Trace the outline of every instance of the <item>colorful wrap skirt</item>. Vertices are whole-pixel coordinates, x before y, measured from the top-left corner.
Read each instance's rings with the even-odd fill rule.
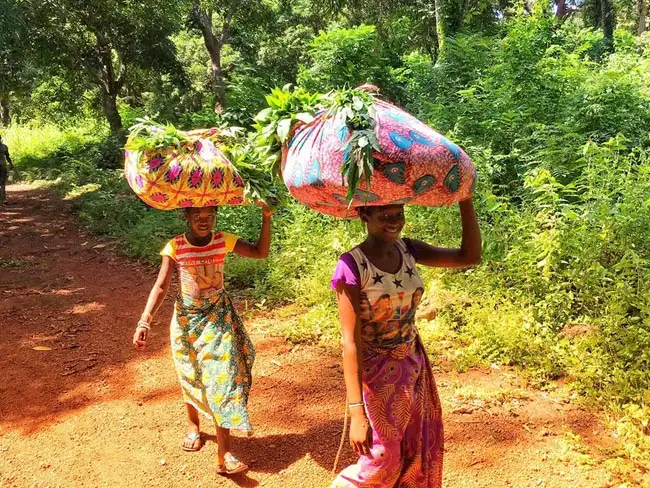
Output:
[[[373,443],[370,456],[361,456],[356,464],[344,469],[332,483],[332,488],[367,487],[398,488],[440,488],[442,484],[442,474],[444,443],[441,405],[430,364],[422,343],[418,336],[413,342],[399,346],[382,354],[374,354],[363,359],[363,396],[372,430]]]
[[[247,409],[248,398],[252,382],[252,368],[255,357],[254,347],[229,297],[224,290],[209,298],[189,301],[177,300],[170,330],[172,352],[175,366],[182,389],[184,401],[194,406],[204,415],[211,419],[220,427],[253,432]]]

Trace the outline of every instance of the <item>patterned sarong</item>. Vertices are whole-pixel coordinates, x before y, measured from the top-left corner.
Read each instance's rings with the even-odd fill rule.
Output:
[[[253,381],[251,373],[255,355],[254,347],[247,334],[230,298],[224,290],[209,298],[198,300],[177,300],[170,331],[172,352],[183,394],[184,401],[193,405],[202,413],[213,420],[220,427],[251,432],[252,428],[247,410],[248,395]]]
[[[443,429],[441,405],[430,364],[419,337],[413,343],[400,345],[386,354],[380,354],[363,360],[363,395],[373,433],[373,443],[370,456],[361,456],[356,464],[344,469],[332,483],[332,488],[366,487],[389,488],[440,488],[442,484],[443,450]]]

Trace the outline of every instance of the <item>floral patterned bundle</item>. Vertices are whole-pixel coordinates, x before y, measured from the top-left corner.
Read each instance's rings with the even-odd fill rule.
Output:
[[[125,176],[131,188],[145,203],[157,209],[164,210],[192,207],[204,207],[222,205],[239,205],[245,203],[244,194],[244,182],[233,166],[217,147],[220,129],[201,129],[182,133],[185,139],[178,144],[154,150],[141,150],[125,149]]]
[[[332,117],[317,116],[313,122],[298,126],[290,140],[283,164],[283,179],[292,196],[316,211],[338,217],[349,218],[358,216],[357,207],[371,205],[406,204],[428,206],[450,205],[470,197],[476,182],[476,171],[470,159],[462,149],[406,112],[384,101],[378,101],[374,104],[376,125],[374,130],[382,152],[374,152],[375,164],[368,188],[363,182],[350,203],[346,197],[346,182],[342,181],[341,168],[349,150],[346,144],[350,134],[343,115],[338,114]]]

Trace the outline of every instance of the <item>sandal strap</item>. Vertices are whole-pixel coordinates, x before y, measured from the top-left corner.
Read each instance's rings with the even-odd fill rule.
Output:
[[[199,440],[201,436],[200,437],[200,433],[196,432],[190,432],[186,434],[186,439],[193,441]]]
[[[237,458],[237,457],[232,454],[228,452],[229,453],[226,453],[224,457],[226,463],[237,464],[242,462]]]
[[[229,453],[227,453],[224,460],[225,462],[223,466],[227,472],[239,472],[244,471],[248,469],[248,465],[247,465],[233,455]]]

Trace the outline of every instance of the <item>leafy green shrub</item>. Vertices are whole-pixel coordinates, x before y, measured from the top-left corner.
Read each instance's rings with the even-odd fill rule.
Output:
[[[410,109],[442,131],[448,131],[463,144],[476,147],[490,158],[491,178],[500,192],[516,193],[529,167],[546,167],[564,184],[580,174],[580,149],[589,140],[604,142],[622,132],[636,145],[647,147],[650,143],[650,137],[646,128],[650,122],[650,66],[646,57],[627,51],[615,54],[600,63],[593,61],[590,52],[599,36],[570,22],[561,23],[551,18],[519,17],[506,23],[498,36],[487,38],[474,35],[459,35],[449,45],[439,63],[435,67],[423,56],[414,53],[404,58],[405,70],[399,79],[408,86]]]
[[[650,229],[649,179],[650,163],[646,153],[628,155],[622,139],[615,139],[602,146],[590,143],[584,149],[582,176],[572,183],[562,185],[547,170],[537,168],[529,170],[518,209],[506,204],[487,206],[490,198],[483,195],[479,204],[481,219],[492,224],[482,226],[485,242],[501,241],[500,246],[488,245],[484,250],[484,264],[470,273],[445,272],[442,279],[447,287],[469,293],[474,300],[472,307],[446,310],[440,317],[457,324],[463,334],[474,338],[469,351],[487,360],[534,364],[536,372],[543,376],[570,375],[582,392],[592,397],[633,401],[645,389],[650,388],[650,375],[645,367],[650,327],[650,298],[642,286],[650,277],[650,248],[644,229]],[[510,319],[512,304],[521,309],[521,320]],[[521,327],[527,324],[524,337]]]
[[[372,83],[380,87],[383,93],[390,98],[394,98],[396,90],[396,84],[391,75],[387,58],[383,52],[374,26],[361,25],[350,29],[339,28],[320,33],[311,43],[308,52],[311,59],[309,63],[300,67],[298,75],[298,84],[312,91],[326,92],[334,88],[348,88],[357,86],[364,83]]]
[[[394,71],[398,81],[406,86],[407,107],[415,116],[428,121],[439,131],[446,132],[453,130],[459,117],[463,116],[462,106],[458,106],[463,100],[462,90],[475,83],[493,60],[494,56],[494,39],[476,34],[462,34],[447,41],[443,55],[435,64],[429,56],[416,51],[402,56],[403,68]]]

